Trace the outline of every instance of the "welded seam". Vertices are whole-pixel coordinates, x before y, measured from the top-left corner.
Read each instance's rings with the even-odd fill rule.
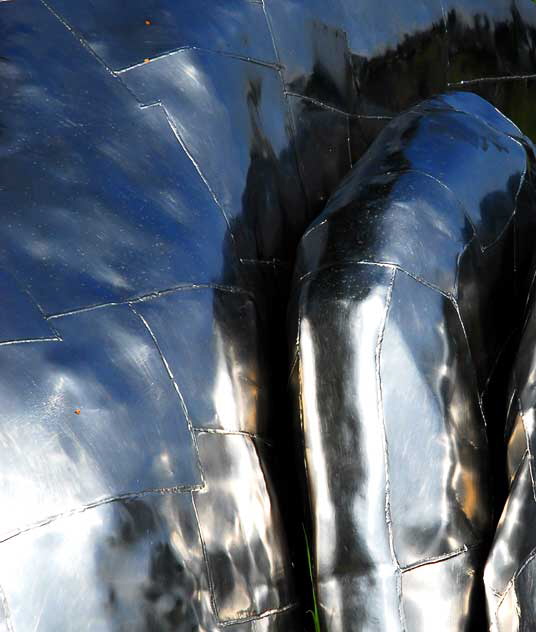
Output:
[[[9,605],[5,592],[2,586],[0,584],[0,602],[2,606],[4,614],[4,621],[6,625],[7,632],[14,632],[13,622]]]
[[[36,338],[12,340],[8,341],[4,341],[0,342],[0,346],[7,346],[19,344],[24,344],[42,342],[61,342],[63,341],[61,337],[51,337],[47,338]]]
[[[198,529],[198,533],[201,543],[211,598],[211,603],[214,613],[219,625],[225,627],[251,622],[271,616],[283,613],[296,607],[298,605],[293,603],[281,608],[276,608],[254,614],[248,617],[222,620],[220,615],[216,597],[215,583],[212,572],[205,540],[203,536],[199,514],[194,495],[192,492],[192,501]],[[253,437],[249,436],[248,439],[251,440],[254,449],[256,450],[255,442]],[[199,433],[206,433],[205,429],[201,429]],[[244,434],[242,433],[224,433],[227,434]],[[198,492],[204,490],[196,490]]]
[[[528,309],[534,292],[533,292],[536,285],[536,267],[533,273],[531,281],[528,289],[527,296],[525,301],[524,310],[525,316],[527,315]],[[525,317],[525,321],[524,325],[526,323],[526,319]]]
[[[401,568],[395,550],[390,501],[390,486],[389,453],[386,424],[384,415],[381,376],[381,355],[384,336],[390,310],[397,269],[393,270],[386,297],[384,314],[380,327],[376,346],[375,361],[375,367],[377,391],[377,411],[382,429],[383,441],[385,486],[385,504],[384,508],[386,524],[388,533],[390,553],[392,562],[395,568],[398,598],[398,608],[400,621],[403,631],[406,632],[406,624],[403,606],[401,574]]]
[[[227,627],[245,623],[258,621],[269,617],[276,616],[286,613],[298,607],[298,603],[290,603],[285,606],[264,611],[261,613],[246,618],[229,620],[219,621],[220,626]]]
[[[192,426],[193,433],[202,434],[210,434],[228,436],[240,436],[256,441],[261,442],[272,449],[275,446],[271,442],[261,435],[257,433],[239,430],[227,430],[219,428],[206,428],[198,426]]]
[[[512,370],[512,374],[511,381],[512,387],[509,399],[507,403],[507,422],[511,415],[511,411],[514,404],[514,399],[517,405],[516,408],[517,415],[520,411],[519,403],[519,399],[515,399],[518,397],[518,389],[517,378],[515,368],[515,364]],[[508,443],[510,437],[515,426],[515,419],[511,424],[505,423],[503,437],[504,444]]]
[[[290,381],[292,377],[293,371],[295,370],[298,359],[299,354],[298,345],[298,341],[296,341],[293,353],[292,363],[291,361],[290,365],[290,369],[287,381],[287,388],[290,384]]]
[[[63,312],[53,313],[45,316],[47,321],[68,316],[95,310],[109,307],[134,304],[151,300],[167,295],[183,291],[193,291],[209,289],[235,294],[244,294],[255,303],[255,295],[250,291],[244,288],[237,286],[228,286],[220,284],[209,283],[207,284],[186,284],[155,291],[135,297],[130,298],[120,301],[112,301],[105,303],[77,308]]]
[[[302,94],[291,91],[285,89],[283,93],[287,96],[300,99],[336,113],[342,115],[347,116],[351,115],[347,112],[334,106],[328,104],[312,97],[307,96]]]
[[[331,269],[354,265],[368,265],[394,269],[398,270],[416,281],[440,294],[450,300],[453,300],[453,295],[437,286],[418,276],[406,270],[399,264],[395,262],[366,260],[353,260],[349,259],[341,262],[328,263],[313,270],[303,275],[298,281],[299,284],[305,281],[310,277],[320,272]]]
[[[114,75],[118,76],[143,66],[146,66],[151,63],[160,61],[169,57],[171,57],[186,51],[195,51],[204,53],[220,55],[241,61],[273,69],[278,70],[280,66],[279,64],[235,53],[206,48],[193,45],[185,45],[150,58],[146,61],[138,62],[132,65],[118,70],[112,71]]]
[[[453,296],[457,299],[459,295],[460,277],[460,267],[459,263],[462,259],[465,254],[471,247],[473,243],[476,243],[481,253],[482,251],[480,242],[472,224],[471,225],[473,232],[473,236],[469,239],[460,252],[458,258],[458,262],[456,267],[454,289]]]
[[[202,488],[206,487],[206,480],[200,455],[196,436],[184,398],[165,356],[159,344],[156,336],[146,319],[136,310],[134,306],[129,305],[130,310],[139,318],[149,333],[164,366],[170,380],[178,396],[182,411],[185,417],[194,448],[202,482]]]
[[[509,75],[505,76],[485,77],[476,78],[472,79],[462,80],[455,82],[449,82],[447,87],[472,85],[482,83],[503,82],[521,80],[536,79],[536,74],[527,74],[525,75]]]
[[[197,484],[190,485],[181,485],[158,488],[152,488],[134,492],[129,492],[103,498],[87,504],[56,514],[47,517],[41,520],[34,522],[0,537],[0,544],[13,539],[21,535],[42,527],[47,526],[61,519],[69,518],[89,510],[119,501],[128,500],[136,500],[147,496],[162,495],[170,495],[200,491],[204,489],[203,485]]]
[[[411,564],[406,565],[401,567],[401,572],[403,573],[410,572],[421,567],[439,563],[455,558],[483,545],[485,541],[479,541],[469,545],[464,545],[459,549],[435,556],[423,559]]]
[[[348,117],[350,119],[377,120],[384,120],[389,121],[393,119],[393,116],[383,115],[371,115],[352,113],[336,107],[315,98],[284,89],[284,95],[300,99],[311,103],[320,107]]]

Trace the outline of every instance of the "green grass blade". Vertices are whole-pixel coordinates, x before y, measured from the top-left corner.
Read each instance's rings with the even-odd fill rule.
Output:
[[[314,584],[314,580],[312,560],[308,537],[304,524],[303,527],[305,542],[309,573],[311,584],[312,595],[313,601],[313,610],[308,610],[305,614],[311,614],[313,622],[314,628],[314,632],[321,632],[319,615],[315,588]]]

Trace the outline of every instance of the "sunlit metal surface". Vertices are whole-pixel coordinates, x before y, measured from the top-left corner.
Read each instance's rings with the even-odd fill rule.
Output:
[[[301,632],[303,624],[295,586],[304,538],[283,527],[283,520],[301,500],[300,471],[289,473],[284,448],[294,440],[285,397],[284,313],[297,243],[343,178],[394,115],[449,87],[482,94],[536,138],[530,97],[535,93],[536,7],[527,0],[414,0],[403,3],[338,0],[92,0],[5,0],[0,3],[0,197],[0,290],[0,452],[2,459],[0,538],[0,629],[10,632],[94,631]],[[383,346],[401,351],[382,357],[385,371],[417,379],[424,396],[391,381],[382,397],[397,402],[401,421],[385,415],[386,431],[411,422],[416,404],[433,420],[421,452],[423,417],[399,443],[411,459],[390,482],[396,521],[385,540],[385,475],[380,427],[357,428],[351,415],[342,416],[332,437],[304,433],[315,446],[313,469],[319,477],[314,519],[330,530],[316,563],[327,629],[373,629],[399,621],[399,608],[383,596],[402,589],[407,630],[434,630],[439,620],[464,629],[481,558],[478,546],[438,564],[426,564],[396,578],[392,571],[395,552],[403,565],[477,542],[487,523],[481,429],[461,421],[478,417],[477,382],[480,390],[511,320],[511,207],[525,152],[501,133],[520,133],[484,102],[459,93],[425,105],[437,115],[408,114],[403,120],[412,142],[391,136],[404,152],[420,146],[425,155],[406,155],[422,173],[380,176],[401,167],[381,151],[374,166],[378,200],[399,200],[397,209],[371,207],[361,224],[331,226],[337,237],[301,253],[298,275],[322,267],[341,309],[324,322],[330,351],[327,365],[319,366],[315,344],[302,346],[311,374],[329,369],[342,377],[334,387],[350,408],[375,419],[377,412],[366,405],[374,391],[378,317],[390,301]],[[330,277],[337,256],[385,257],[389,266],[355,268],[347,278]],[[371,448],[365,471],[335,497],[330,472],[354,472],[363,440]],[[309,414],[321,419],[326,404],[315,380],[307,380]],[[399,495],[421,482],[422,500],[436,507],[417,522],[420,506]],[[415,277],[425,271],[443,295],[398,272],[390,290],[394,262]],[[478,376],[467,359],[465,336],[449,297],[456,293]],[[527,266],[531,248],[520,238],[515,245],[520,267]],[[365,557],[384,566],[367,566],[357,582],[349,571]],[[483,134],[476,119],[444,110],[469,110],[492,125]],[[520,237],[532,230],[531,217],[516,214]],[[430,354],[412,355],[412,346],[426,338]],[[347,338],[368,341],[366,352],[357,354]],[[431,457],[447,465],[426,479]],[[340,564],[341,576],[327,581],[331,564]],[[361,515],[360,533],[354,533],[353,510]],[[304,319],[304,326],[313,344],[314,322]],[[479,234],[456,262],[473,229]],[[305,240],[326,237],[320,225]],[[411,257],[405,243],[420,234]],[[438,199],[449,220],[433,213]],[[412,306],[430,313],[429,320],[419,318]],[[434,178],[453,188],[450,197]],[[476,243],[490,247],[482,259]],[[454,198],[468,205],[466,218]],[[501,194],[484,202],[484,192]],[[488,309],[492,299],[505,309]],[[348,441],[339,454],[336,441]]]
[[[316,557],[318,595],[324,629],[332,631],[361,630],[471,630],[486,625],[479,591],[491,524],[488,441],[481,402],[498,358],[519,319],[518,287],[526,287],[533,275],[528,252],[536,233],[533,181],[526,176],[535,161],[530,142],[509,122],[476,96],[460,93],[434,99],[398,117],[386,127],[304,235],[298,250],[295,285],[296,360],[292,376],[302,424]],[[531,228],[520,234],[517,219],[523,224]]]

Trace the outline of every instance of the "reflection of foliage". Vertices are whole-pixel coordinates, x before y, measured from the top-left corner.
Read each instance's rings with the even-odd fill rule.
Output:
[[[313,609],[306,612],[311,614],[313,620],[314,628],[314,632],[321,632],[318,608],[316,596],[316,592],[314,582],[312,563],[311,554],[307,532],[304,526],[304,534],[308,566],[311,585],[313,604]]]

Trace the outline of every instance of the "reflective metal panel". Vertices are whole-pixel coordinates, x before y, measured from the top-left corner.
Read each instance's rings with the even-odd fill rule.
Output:
[[[476,630],[485,625],[481,590],[482,574],[492,522],[493,499],[483,397],[504,346],[521,317],[519,291],[532,277],[532,267],[516,246],[518,217],[522,226],[534,212],[529,193],[533,155],[527,142],[516,128],[476,97],[455,96],[427,101],[388,124],[302,238],[298,252],[292,312],[296,325],[296,369],[293,382],[301,419],[315,549],[316,579],[323,628],[333,631],[347,631],[359,620],[359,630]]]
[[[14,0],[0,2],[0,290],[0,441],[3,513],[0,525],[0,630],[10,632],[74,630],[302,632],[301,607],[296,607],[295,578],[305,585],[308,575],[293,564],[303,548],[298,482],[305,472],[288,467],[294,439],[285,389],[284,314],[297,244],[351,168],[400,109],[415,108],[392,125],[304,239],[297,270],[311,317],[290,324],[326,354],[309,372],[330,382],[327,392],[307,384],[309,419],[320,419],[318,434],[304,433],[316,538],[315,567],[326,629],[395,629],[402,616],[407,629],[430,629],[435,588],[446,598],[434,608],[452,629],[465,629],[472,619],[481,565],[477,546],[436,564],[430,560],[478,542],[486,518],[476,387],[480,397],[528,287],[535,217],[522,211],[533,203],[534,173],[522,170],[529,142],[516,127],[476,96],[457,92],[417,106],[420,100],[449,88],[479,92],[511,115],[523,132],[536,136],[533,108],[536,11],[530,0],[373,2],[301,0],[134,0],[122,1]],[[418,375],[433,430],[424,442],[424,416],[401,437],[394,403],[386,412],[383,447],[378,403],[385,378],[381,371]],[[400,425],[409,425],[421,400],[390,380],[383,397],[400,405]],[[419,445],[449,467],[405,466],[398,481],[389,476],[387,453],[399,469],[409,448],[417,455]],[[402,491],[420,485],[431,503],[435,493],[449,506],[442,515],[435,503],[421,524]],[[385,520],[385,486],[392,487],[392,524]],[[282,518],[296,530],[289,548]],[[522,444],[512,438],[512,468]]]

